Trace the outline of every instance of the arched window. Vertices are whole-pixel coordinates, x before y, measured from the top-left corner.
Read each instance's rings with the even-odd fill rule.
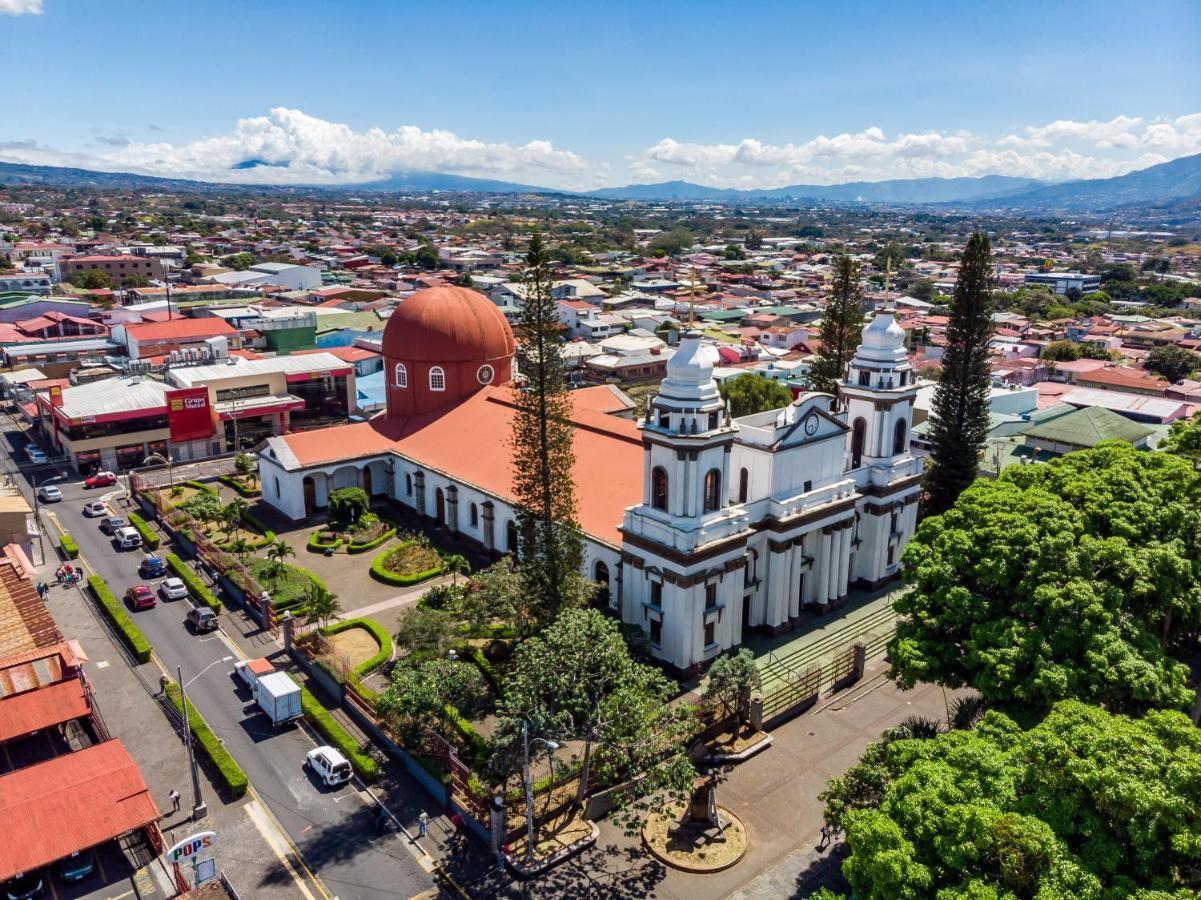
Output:
[[[471,527],[478,527],[478,506],[473,502],[470,506],[470,523]]]
[[[652,471],[651,484],[651,504],[654,509],[668,511],[668,477],[664,468],[656,466]]]
[[[444,370],[440,367],[436,366],[430,369],[429,376],[429,389],[432,391],[445,391],[445,375]]]
[[[749,472],[747,468],[743,467],[740,471],[739,480],[739,489],[738,494],[739,502],[743,503],[747,502],[749,490]]]
[[[705,475],[704,488],[704,511],[709,512],[721,509],[721,472],[717,469],[712,469]]]
[[[399,388],[407,388],[408,383],[407,374],[407,369],[405,365],[398,363],[395,368],[395,385]]]
[[[606,563],[602,561],[597,561],[594,567],[594,581],[598,582],[600,587],[596,596],[596,602],[599,607],[606,608],[611,605],[611,593],[609,569]]]
[[[413,493],[413,481],[411,473],[405,473],[405,489],[406,495],[411,496]]]
[[[866,421],[861,417],[855,419],[852,428],[851,455],[851,468],[856,469],[861,466],[866,434]]]
[[[908,450],[907,437],[907,427],[904,419],[899,419],[895,425],[894,432],[893,455],[898,456],[903,454]]]

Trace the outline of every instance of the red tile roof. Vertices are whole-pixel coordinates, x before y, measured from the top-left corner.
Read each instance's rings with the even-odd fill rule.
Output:
[[[40,730],[89,715],[90,709],[83,686],[77,679],[71,679],[34,690],[25,692],[0,700],[0,743]]]
[[[33,870],[75,852],[156,822],[160,813],[139,770],[119,740],[111,740],[0,776],[0,833],[6,837],[0,844],[0,881],[22,872]]]
[[[213,336],[237,334],[236,330],[223,319],[214,316],[205,318],[178,318],[167,321],[135,324],[126,326],[127,332],[139,342],[156,341],[190,338],[200,339]]]

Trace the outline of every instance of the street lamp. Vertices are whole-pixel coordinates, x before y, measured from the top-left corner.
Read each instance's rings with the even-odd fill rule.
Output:
[[[34,510],[38,533],[38,539],[40,560],[39,565],[45,565],[44,542],[43,534],[45,529],[40,517],[40,504],[39,487],[54,481],[61,481],[65,476],[63,472],[39,480],[35,475],[33,479],[33,489],[35,504]]]
[[[523,780],[526,803],[527,837],[526,860],[531,859],[534,853],[535,839],[535,834],[533,812],[533,797],[529,753],[531,741],[528,735],[528,723],[523,719],[522,729],[523,755],[524,759],[523,770]],[[542,742],[548,750],[548,755],[559,748],[559,744],[555,741],[543,738],[534,738],[533,743]]]
[[[207,807],[202,798],[200,785],[191,736],[186,688],[202,675],[215,666],[221,663],[232,661],[233,656],[226,656],[212,662],[187,682],[183,681],[182,666],[177,666],[177,680],[180,686],[181,702],[183,713],[183,727],[189,767],[193,790],[193,798],[192,821],[197,821],[207,815]]]
[[[132,502],[132,493],[131,484],[132,476],[137,470],[147,467],[156,463],[160,464],[164,464],[168,467],[170,488],[174,486],[173,481],[173,460],[156,452],[145,457],[142,464],[131,468],[126,474],[126,500]]]

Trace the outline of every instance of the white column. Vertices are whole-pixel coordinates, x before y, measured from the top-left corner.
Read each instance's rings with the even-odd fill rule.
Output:
[[[833,601],[839,596],[838,589],[838,578],[841,568],[841,534],[835,530],[830,536],[830,561],[829,576],[827,588],[829,601]]]
[[[847,593],[849,581],[849,571],[851,552],[851,540],[853,531],[852,527],[844,527],[840,535],[841,539],[840,565],[837,596],[841,597]]]
[[[789,556],[791,561],[790,576],[790,582],[788,586],[789,606],[789,615],[793,618],[799,616],[802,601],[800,587],[801,578],[803,567],[803,551],[799,542],[790,549]]]
[[[815,600],[820,603],[828,603],[829,595],[829,586],[831,563],[831,544],[830,535],[822,531],[817,557],[819,570]]]

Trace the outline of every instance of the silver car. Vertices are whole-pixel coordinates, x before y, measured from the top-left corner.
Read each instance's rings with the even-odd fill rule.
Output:
[[[188,594],[187,587],[181,579],[176,577],[164,579],[160,587],[160,592],[164,600],[175,600],[187,598]]]

